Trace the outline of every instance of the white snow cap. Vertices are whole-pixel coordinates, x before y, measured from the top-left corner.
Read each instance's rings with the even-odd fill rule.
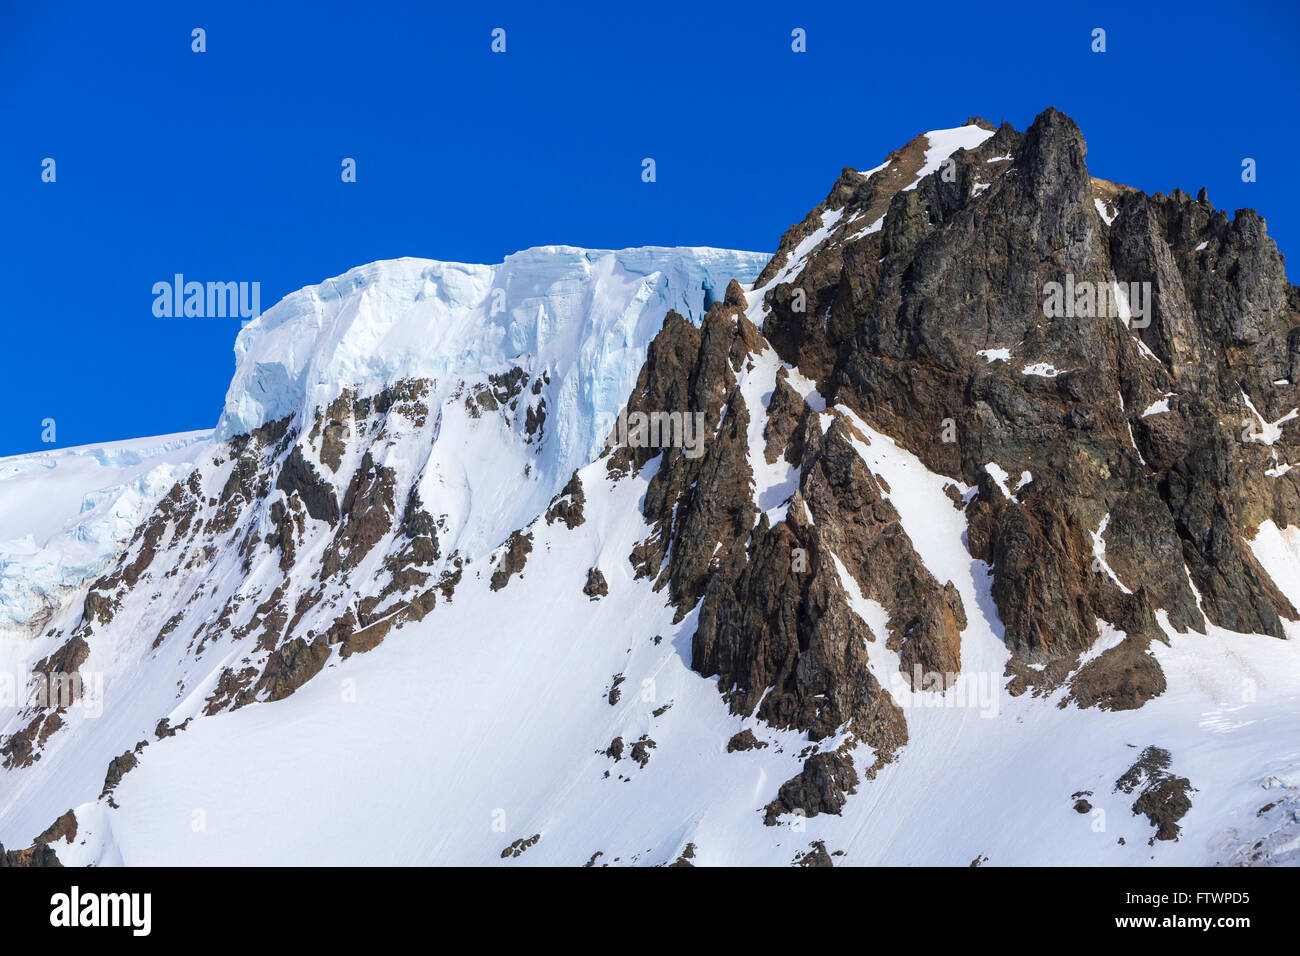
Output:
[[[910,184],[904,187],[902,191],[914,190],[922,178],[939,170],[945,160],[961,149],[973,150],[995,134],[991,131],[973,123],[959,127],[928,131],[922,135],[928,140],[923,164]],[[871,169],[858,171],[867,178],[889,167],[892,161],[887,161]],[[1010,155],[994,159],[1010,159]]]
[[[904,191],[914,189],[923,178],[939,170],[945,160],[961,149],[974,149],[994,135],[994,131],[985,129],[974,124],[950,129],[928,131],[924,134],[928,142],[923,167],[918,171],[915,181],[908,186],[904,187]]]
[[[703,281],[707,276],[718,291],[732,278],[750,284],[770,258],[770,254],[702,248],[643,247],[616,251],[546,245],[518,252],[497,265],[477,265],[408,258],[371,263],[287,296],[240,331],[235,347],[237,366],[215,435],[221,440],[334,398],[342,387],[356,387],[367,393],[407,377],[466,377],[502,371],[516,363],[577,373],[575,398],[599,419],[612,420],[634,384],[648,344],[670,308],[698,323],[703,314]]]

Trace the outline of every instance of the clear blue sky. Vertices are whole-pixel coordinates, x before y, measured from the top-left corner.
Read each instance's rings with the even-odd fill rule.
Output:
[[[511,3],[242,2],[0,3],[0,260],[4,329],[0,456],[42,449],[41,419],[57,420],[57,447],[212,427],[231,374],[239,319],[155,319],[151,286],[179,272],[197,280],[260,281],[263,310],[289,292],[374,259],[413,256],[490,263],[526,246],[560,243],[606,248],[653,244],[773,250],[783,230],[823,198],[842,166],[870,167],[915,134],[978,115],[1024,128],[1049,104],[1071,115],[1085,131],[1092,173],[1152,192],[1205,187],[1217,207],[1259,209],[1299,282],[1300,14],[1291,2],[951,4],[935,3]],[[340,182],[342,158],[358,160],[358,183]],[[507,53],[489,51],[492,28],[507,29]],[[1092,28],[1107,29],[1107,53],[1090,52]],[[641,159],[657,161],[658,183],[641,183]],[[207,30],[207,53],[190,52],[193,27]],[[794,27],[807,30],[807,54],[789,50]],[[1258,182],[1241,182],[1241,160],[1257,159]],[[44,157],[57,160],[57,182],[40,182]]]

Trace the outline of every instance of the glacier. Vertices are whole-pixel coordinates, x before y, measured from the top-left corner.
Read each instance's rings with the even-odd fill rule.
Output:
[[[137,525],[173,484],[188,473],[195,458],[208,448],[211,430],[79,447],[0,459],[0,634],[39,626],[106,568],[128,540]]]
[[[561,464],[570,471],[595,456],[635,380],[647,347],[670,308],[698,324],[703,315],[704,279],[720,290],[732,279],[751,284],[770,258],[770,254],[699,247],[643,247],[612,251],[557,245],[523,250],[492,266],[407,258],[374,262],[289,295],[240,331],[235,347],[237,366],[216,431],[217,441],[248,432],[265,423],[326,404],[345,386],[369,395],[402,378],[422,377],[440,382],[521,367],[559,379],[561,403],[551,418],[563,424]]]

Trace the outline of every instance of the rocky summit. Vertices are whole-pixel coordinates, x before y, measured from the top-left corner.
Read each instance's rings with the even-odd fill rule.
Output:
[[[978,119],[915,137],[872,170],[843,169],[824,199],[766,255],[711,249],[530,249],[491,267],[408,259],[372,264],[288,297],[239,333],[236,373],[215,431],[0,460],[0,751],[0,865],[450,863],[495,865],[1294,864],[1300,861],[1300,294],[1257,212],[1216,210],[1205,193],[1148,194],[1090,174],[1084,134],[1068,116],[1048,108],[1024,131]]]

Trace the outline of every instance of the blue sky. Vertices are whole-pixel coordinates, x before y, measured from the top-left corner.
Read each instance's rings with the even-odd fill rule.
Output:
[[[773,250],[783,230],[823,198],[843,165],[869,168],[917,133],[979,116],[1025,128],[1049,104],[1071,115],[1085,131],[1091,173],[1152,192],[1205,187],[1217,207],[1259,209],[1299,282],[1300,195],[1293,163],[1300,154],[1300,16],[1294,3],[1060,4],[826,3],[442,4],[169,2],[0,4],[0,207],[6,401],[0,420],[0,455],[214,426],[231,373],[239,319],[154,317],[152,285],[182,272],[189,279],[260,282],[263,310],[289,292],[372,260],[402,256],[494,263],[522,247],[559,243],[606,248],[653,244]],[[494,27],[507,29],[507,53],[489,51]],[[790,52],[793,28],[806,29],[808,53]],[[1107,29],[1107,53],[1089,50],[1094,27]],[[356,184],[339,178],[344,156],[358,161]],[[1257,160],[1258,182],[1241,182],[1242,158]],[[658,182],[641,182],[642,158],[656,159]],[[194,27],[206,29],[207,53],[190,51]],[[56,183],[40,181],[45,157],[56,159]],[[46,417],[57,422],[57,443],[40,441]]]

